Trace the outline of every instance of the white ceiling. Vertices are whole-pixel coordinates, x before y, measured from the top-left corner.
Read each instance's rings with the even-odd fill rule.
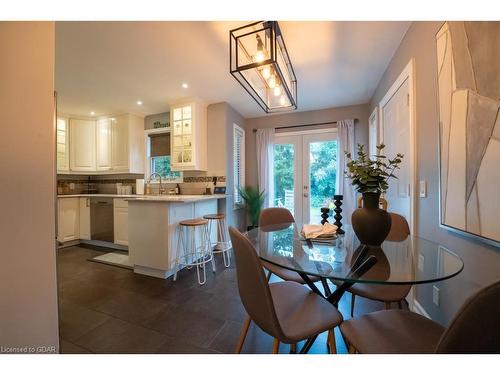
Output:
[[[198,96],[209,104],[226,101],[247,118],[266,115],[259,106],[229,73],[229,29],[249,23],[244,22],[56,22],[56,84],[59,112],[87,116],[92,110],[98,115],[130,112],[146,115],[168,111],[170,102],[189,96]],[[298,111],[365,103],[369,101],[381,77],[411,22],[279,22],[298,79]],[[181,87],[183,82],[190,84],[188,90]],[[135,103],[140,100],[144,103],[141,107]]]

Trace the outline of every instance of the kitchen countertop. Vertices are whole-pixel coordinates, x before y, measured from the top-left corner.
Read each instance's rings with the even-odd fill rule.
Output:
[[[227,194],[199,195],[138,195],[134,194],[130,195],[106,194],[72,194],[70,195],[58,195],[58,198],[85,197],[91,198],[93,197],[100,198],[98,197],[115,198],[120,198],[129,201],[154,202],[193,202],[205,200],[216,199],[223,199],[227,197]]]

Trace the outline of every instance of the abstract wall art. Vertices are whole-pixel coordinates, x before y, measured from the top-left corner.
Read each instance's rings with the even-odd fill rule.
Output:
[[[438,83],[438,92],[440,123],[440,183],[441,225],[473,235],[500,246],[500,120],[499,116],[500,100],[500,22],[445,22],[436,36]]]

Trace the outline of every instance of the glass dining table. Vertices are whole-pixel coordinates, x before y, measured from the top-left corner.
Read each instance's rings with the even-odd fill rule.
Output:
[[[301,233],[302,225],[295,223],[283,223],[269,226],[262,226],[248,231],[245,235],[254,246],[260,259],[273,264],[298,273],[312,291],[322,296],[336,306],[345,292],[355,283],[367,283],[383,285],[411,285],[435,282],[451,278],[462,272],[464,265],[462,259],[457,255],[436,243],[411,235],[391,238],[378,247],[362,245],[349,225],[343,225],[345,233],[327,241],[310,239],[305,239]],[[312,280],[311,276],[320,277],[324,292],[320,290]],[[306,353],[316,338],[310,338],[300,352]],[[337,287],[332,292],[328,280]]]

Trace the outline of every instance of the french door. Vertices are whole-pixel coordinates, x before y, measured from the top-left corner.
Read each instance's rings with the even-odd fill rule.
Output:
[[[336,190],[337,158],[337,139],[335,130],[314,131],[276,134],[274,149],[274,188],[273,207],[285,207],[291,211],[296,221],[302,223],[321,223],[321,208],[330,205]]]

